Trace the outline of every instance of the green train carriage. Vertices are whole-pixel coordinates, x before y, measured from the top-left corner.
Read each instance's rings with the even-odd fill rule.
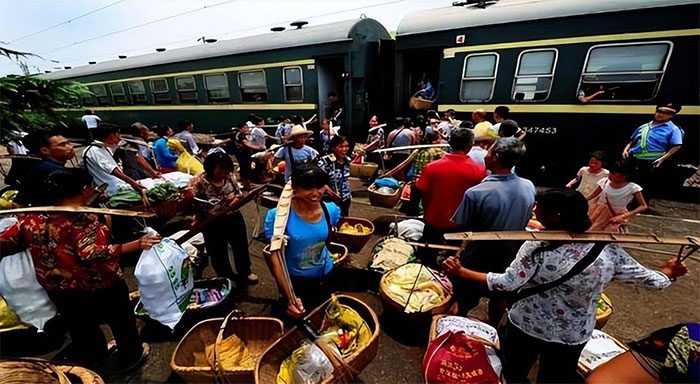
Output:
[[[518,173],[535,179],[538,185],[564,185],[586,161],[588,152],[603,149],[612,158],[619,157],[633,130],[651,119],[657,102],[672,100],[683,104],[683,110],[673,121],[685,130],[684,145],[676,160],[695,165],[699,164],[698,135],[700,108],[698,97],[699,40],[700,9],[698,1],[647,0],[643,1],[566,0],[504,1],[487,1],[482,4],[466,4],[421,12],[405,17],[399,25],[396,36],[396,110],[410,113],[406,102],[415,90],[415,82],[428,75],[437,89],[436,110],[456,109],[459,118],[469,119],[472,111],[480,107],[491,113],[498,104],[510,106],[513,118],[527,131],[528,156]],[[585,104],[577,100],[579,90],[597,89],[602,86],[610,92]],[[678,185],[682,183],[680,171]]]
[[[392,79],[383,72],[392,70],[393,41],[382,25],[371,19],[359,19],[316,26],[305,26],[301,23],[294,29],[132,57],[41,75],[49,79],[78,81],[87,85],[95,95],[82,101],[86,108],[94,110],[105,121],[126,126],[138,120],[147,124],[160,122],[174,127],[179,119],[187,118],[193,121],[198,132],[211,133],[225,132],[252,113],[265,118],[271,129],[280,117],[299,115],[308,118],[315,114],[324,119],[323,106],[329,91],[337,92],[345,112],[340,117],[342,128],[353,137],[362,137],[371,111],[391,108],[391,103],[381,97],[382,83]],[[79,118],[81,111],[71,111],[73,117]]]

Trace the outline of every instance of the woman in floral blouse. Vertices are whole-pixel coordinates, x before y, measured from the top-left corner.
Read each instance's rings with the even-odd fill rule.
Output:
[[[39,284],[44,288],[66,322],[74,348],[70,361],[94,368],[108,357],[107,343],[99,324],[108,323],[117,344],[120,368],[128,370],[142,363],[149,350],[148,345],[140,342],[132,305],[129,300],[127,285],[122,276],[119,260],[120,255],[147,249],[161,240],[157,235],[146,235],[137,240],[122,244],[110,244],[110,231],[96,215],[79,213],[34,213],[17,216],[17,223],[0,233],[0,255],[10,255],[25,249],[30,251]],[[82,169],[67,169],[52,172],[46,179],[46,195],[52,197],[50,204],[62,206],[85,206],[95,193],[90,175]]]
[[[538,382],[576,382],[577,361],[581,351],[591,335],[595,322],[595,307],[604,288],[611,280],[636,283],[652,289],[662,289],[669,286],[672,278],[684,275],[687,271],[683,263],[677,263],[675,258],[668,260],[659,272],[648,269],[638,263],[618,245],[612,244],[605,246],[593,263],[576,276],[550,289],[524,298],[514,303],[508,312],[508,322],[503,350],[504,358],[504,376],[509,383],[528,382],[527,375],[539,356]],[[523,244],[514,260],[504,273],[482,273],[462,268],[458,259],[450,258],[443,265],[448,274],[484,283],[491,291],[516,291],[522,287],[528,288],[558,280],[576,265],[593,247],[593,243],[576,243],[529,241]],[[563,230],[582,233],[591,225],[587,214],[588,206],[586,200],[577,190],[551,190],[538,195],[535,211],[539,221],[549,230]]]

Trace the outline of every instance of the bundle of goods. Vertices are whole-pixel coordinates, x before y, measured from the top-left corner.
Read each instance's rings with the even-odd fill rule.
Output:
[[[261,357],[256,368],[255,383],[269,383],[276,382],[282,384],[313,383],[327,383],[338,382],[360,372],[373,360],[377,353],[379,332],[379,325],[377,316],[367,305],[355,298],[344,295],[333,295],[329,300],[309,314],[303,321],[302,325],[293,328],[271,346]],[[301,327],[308,327],[309,331],[304,331]]]
[[[197,311],[213,307],[220,304],[228,298],[232,290],[235,286],[233,282],[226,278],[214,278],[210,279],[200,280],[195,281],[190,300],[187,306],[187,311]],[[148,316],[148,312],[139,300],[133,312],[138,316]]]
[[[397,223],[391,223],[389,228],[391,233],[395,234],[401,238],[411,241],[419,242],[422,237],[425,225],[423,221],[416,219],[407,219],[401,221]]]
[[[334,263],[334,267],[339,267],[345,264],[349,260],[347,247],[342,244],[332,242],[328,244],[328,248]],[[270,252],[269,251],[270,246],[268,244],[263,250],[264,257],[269,257]]]
[[[225,318],[208,319],[197,324],[188,332],[178,344],[173,353],[170,364],[172,370],[188,382],[212,382],[218,379],[222,382],[233,382],[248,383],[253,381],[253,372],[259,358],[268,347],[284,333],[283,323],[278,319],[262,317],[243,317],[240,312],[234,311]]]
[[[496,329],[486,323],[463,317],[438,315],[433,318],[430,331],[430,341],[424,357],[422,366],[425,382],[434,383],[498,383],[502,365],[497,353],[499,346],[499,339]]]
[[[452,285],[447,277],[421,264],[409,263],[385,273],[380,282],[380,292],[383,302],[394,308],[406,313],[424,313],[441,314],[448,310],[452,293]]]
[[[82,367],[71,365],[58,365],[42,359],[34,358],[18,358],[0,361],[0,382],[4,384],[21,384],[32,383],[55,384],[104,384],[102,378],[91,370]]]
[[[596,310],[596,322],[595,329],[602,329],[607,323],[611,316],[613,312],[613,308],[611,300],[606,294],[602,293],[597,303]]]
[[[369,198],[371,206],[375,206],[389,208],[393,208],[399,202],[401,194],[402,184],[397,181],[397,180],[390,177],[386,177],[375,180],[373,184],[368,187]]]
[[[425,111],[429,110],[434,102],[433,100],[428,100],[415,96],[414,96],[409,99],[409,108],[421,111]]]
[[[404,240],[397,237],[384,237],[377,242],[373,248],[372,253],[370,269],[383,273],[415,261],[415,248]]]
[[[350,253],[359,253],[369,240],[374,232],[374,226],[372,222],[366,219],[353,217],[342,217],[339,222],[337,231],[333,233],[333,239],[334,241],[345,245]]]
[[[585,376],[589,374],[592,370],[628,350],[626,346],[611,336],[599,330],[594,330],[590,340],[586,344],[579,358],[578,367],[578,372]]]
[[[378,164],[371,162],[364,162],[359,164],[355,163],[350,163],[350,177],[363,178],[371,178],[376,174],[379,167]]]
[[[134,190],[129,188],[124,188],[117,191],[117,193],[111,196],[107,203],[108,208],[132,208],[136,210],[143,210],[152,211],[162,219],[168,220],[174,217],[177,213],[181,203],[179,200],[180,195],[178,187],[173,183],[169,181],[165,181],[157,184],[153,184],[151,188],[147,189],[146,194],[148,202],[148,206],[144,206],[144,200],[142,195]]]

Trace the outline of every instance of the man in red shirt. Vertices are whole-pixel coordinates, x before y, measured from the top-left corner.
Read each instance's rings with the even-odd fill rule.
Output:
[[[458,226],[451,222],[451,218],[457,208],[460,204],[466,190],[482,181],[487,176],[484,166],[472,160],[467,154],[472,148],[474,141],[474,133],[470,129],[458,128],[452,131],[449,142],[452,151],[440,159],[430,163],[425,167],[416,184],[416,188],[421,192],[423,200],[425,227],[420,241],[424,243],[440,244],[444,243],[443,234],[458,230]],[[432,267],[437,267],[435,254],[424,248],[417,255],[423,262]]]

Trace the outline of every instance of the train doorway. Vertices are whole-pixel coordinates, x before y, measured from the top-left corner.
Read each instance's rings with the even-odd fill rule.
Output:
[[[399,61],[399,73],[400,89],[397,101],[398,105],[397,110],[402,111],[404,115],[409,116],[418,115],[420,111],[413,110],[408,107],[408,101],[415,93],[421,89],[420,83],[429,81],[431,83],[436,95],[436,100],[439,100],[440,85],[439,78],[440,65],[442,49],[426,49],[418,51],[406,51],[400,54]]]
[[[315,62],[318,79],[318,99],[319,119],[330,119],[335,116],[328,116],[335,107],[331,107],[331,101],[327,95],[331,92],[335,92],[338,96],[337,105],[343,108],[347,97],[345,82],[343,78],[345,71],[344,57],[331,57],[329,58],[317,58]],[[342,113],[338,120],[343,121]]]

